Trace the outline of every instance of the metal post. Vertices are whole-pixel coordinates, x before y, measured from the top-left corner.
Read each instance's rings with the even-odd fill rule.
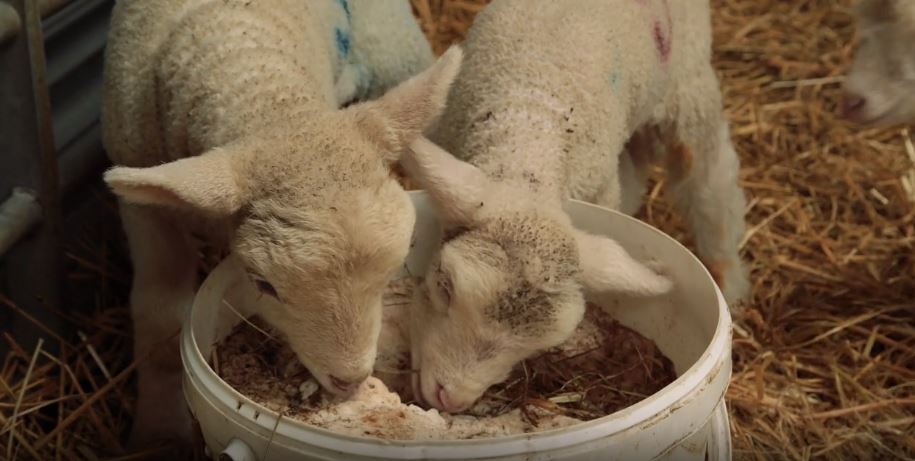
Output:
[[[9,198],[0,205],[0,258],[16,243],[36,225],[41,221],[42,210],[34,193],[20,188],[14,188]]]
[[[46,78],[44,47],[41,24],[41,4],[33,0],[0,0],[0,4],[11,6],[21,20],[22,29],[4,43],[0,43],[0,203],[5,202],[16,187],[35,192],[41,215],[40,224],[29,232],[0,259],[0,291],[23,309],[52,329],[59,329],[59,321],[46,306],[59,307],[61,281],[60,211],[58,187],[58,168],[50,117],[50,101]],[[0,324],[15,335],[22,346],[30,348],[41,335],[40,330],[25,319],[0,306]]]

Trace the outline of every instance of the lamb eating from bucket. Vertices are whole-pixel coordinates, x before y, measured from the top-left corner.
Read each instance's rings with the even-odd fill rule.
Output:
[[[596,419],[633,404],[655,393],[675,379],[673,366],[652,341],[617,323],[601,309],[592,304],[569,341],[515,367],[507,380],[492,387],[471,407],[458,414],[426,409],[412,391],[411,378],[416,372],[410,369],[411,319],[428,301],[420,278],[406,277],[391,283],[385,296],[383,321],[374,373],[351,397],[343,398],[323,392],[276,330],[256,318],[241,322],[217,346],[210,365],[229,385],[260,404],[282,415],[342,434],[401,440],[420,440],[467,439],[504,436],[570,426],[586,420]]]
[[[698,252],[730,302],[745,296],[748,286],[737,245],[744,229],[745,196],[737,183],[738,164],[722,109],[719,85],[712,66],[709,2],[655,0],[633,1],[582,0],[573,2],[495,1],[477,16],[464,44],[465,59],[451,90],[446,108],[431,137],[445,149],[420,137],[403,160],[407,172],[430,194],[445,228],[441,247],[424,277],[429,300],[415,317],[412,360],[421,397],[435,408],[456,412],[470,407],[490,385],[503,381],[517,362],[568,339],[585,312],[583,293],[658,296],[670,289],[670,281],[629,256],[615,241],[576,230],[562,206],[569,197],[628,212],[645,187],[639,183],[659,141],[671,144],[669,186],[696,237]]]
[[[432,52],[411,16],[408,3],[373,0],[257,0],[118,1],[113,10],[105,63],[103,142],[115,166],[104,177],[118,197],[134,269],[131,302],[138,370],[138,398],[130,443],[139,446],[171,438],[189,440],[194,431],[181,391],[181,366],[176,335],[197,285],[198,245],[193,236],[202,235],[210,246],[239,256],[264,296],[260,313],[282,331],[298,356],[328,390],[346,395],[371,373],[380,325],[382,292],[408,252],[415,212],[406,193],[389,175],[390,166],[441,110],[461,57],[458,49],[446,54],[430,67]],[[418,73],[378,99],[338,110],[341,103],[376,94]],[[362,63],[353,58],[360,49],[373,55]],[[375,89],[366,87],[370,74],[376,74]]]
[[[461,162],[429,141],[415,141],[405,163],[409,175],[427,189],[436,204],[444,226],[442,245],[415,293],[408,336],[414,399],[450,413],[475,410],[488,388],[510,380],[519,363],[540,352],[558,347],[595,321],[586,318],[585,292],[652,296],[668,292],[671,281],[633,258],[616,242],[575,229],[561,207],[568,196],[631,211],[657,142],[671,143],[672,189],[697,239],[699,250],[730,301],[744,296],[747,285],[736,245],[743,230],[744,195],[736,182],[738,164],[721,110],[721,98],[710,60],[709,4],[656,1],[604,2],[582,0],[571,9],[565,2],[494,2],[478,16],[466,42],[466,59],[432,138],[470,163]],[[346,422],[366,415],[361,395],[376,395],[368,401],[389,399],[387,407],[399,418],[425,418],[430,427],[436,427],[418,407],[405,407],[374,379],[349,402],[309,410],[302,417],[315,424],[346,431]],[[558,425],[570,423],[562,418],[549,420]]]

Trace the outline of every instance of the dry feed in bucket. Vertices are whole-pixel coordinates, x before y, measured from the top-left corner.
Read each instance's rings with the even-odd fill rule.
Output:
[[[631,405],[656,392],[675,379],[673,366],[652,341],[621,325],[596,305],[589,305],[585,318],[571,338],[561,346],[521,363],[506,381],[491,387],[475,406],[463,414],[452,415],[422,408],[411,398],[407,322],[415,279],[407,278],[393,283],[388,290],[375,374],[348,400],[337,398],[321,390],[279,335],[256,318],[240,323],[217,347],[213,367],[229,385],[258,403],[287,417],[344,434],[402,440],[467,439],[502,436],[551,429],[601,417]]]

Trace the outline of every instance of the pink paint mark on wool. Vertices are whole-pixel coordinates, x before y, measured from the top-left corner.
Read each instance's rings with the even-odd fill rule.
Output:
[[[671,42],[669,34],[669,27],[667,31],[665,31],[662,26],[660,21],[654,21],[654,35],[655,45],[660,55],[662,62],[666,63],[669,59],[671,48]]]
[[[661,20],[655,19],[653,23],[653,35],[656,48],[660,56],[662,63],[667,63],[671,54],[672,42],[672,23],[668,0],[662,0],[666,18],[666,24],[662,25]]]
[[[672,23],[668,0],[662,0],[667,23],[663,25],[661,20],[656,17],[653,21],[653,38],[662,63],[667,63],[670,57],[672,41]],[[644,7],[649,5],[652,0],[634,0],[639,4]]]

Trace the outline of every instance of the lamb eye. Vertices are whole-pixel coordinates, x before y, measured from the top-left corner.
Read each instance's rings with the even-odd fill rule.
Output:
[[[277,299],[279,299],[278,294],[276,290],[273,285],[266,281],[260,279],[256,279],[255,284],[258,290],[263,294],[268,295]]]

